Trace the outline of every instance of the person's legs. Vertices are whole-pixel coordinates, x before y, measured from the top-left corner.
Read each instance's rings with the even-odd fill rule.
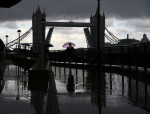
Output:
[[[69,56],[69,64],[71,64],[71,56]]]

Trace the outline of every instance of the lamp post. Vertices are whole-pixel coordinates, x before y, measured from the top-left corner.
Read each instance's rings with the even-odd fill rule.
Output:
[[[7,48],[8,40],[8,35],[4,36],[6,37],[6,46]]]
[[[20,36],[21,30],[16,31],[18,32],[19,38],[19,43],[18,47],[20,50]]]

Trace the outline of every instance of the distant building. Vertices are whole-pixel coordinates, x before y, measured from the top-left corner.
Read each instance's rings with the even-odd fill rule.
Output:
[[[117,45],[125,45],[137,43],[140,41],[138,40],[137,40],[133,38],[134,39],[121,39],[118,43]]]
[[[120,39],[117,45],[125,45],[132,44],[140,42],[140,41],[133,38],[131,39],[129,39],[129,35],[127,33],[127,39]]]
[[[149,40],[146,34],[143,34],[143,39],[142,37],[141,42],[149,42]]]

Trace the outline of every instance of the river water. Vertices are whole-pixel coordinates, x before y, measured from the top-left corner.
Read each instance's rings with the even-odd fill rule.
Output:
[[[39,82],[32,82],[28,77],[28,71],[25,70],[17,66],[13,65],[8,65],[10,66],[0,68],[0,114],[47,114],[51,113],[52,114],[59,114],[57,113],[66,114],[115,114],[113,113],[120,114],[129,114],[133,113],[138,114],[149,114],[150,106],[150,86],[149,81],[145,81],[135,78],[133,79],[129,76],[122,75],[114,73],[91,70],[76,69],[72,68],[58,67],[53,66],[49,68],[51,69],[50,77],[54,77],[55,81],[53,86],[52,82],[46,79],[43,81],[44,76],[40,76],[41,80],[40,79],[35,76],[33,76],[35,80],[40,80]],[[56,88],[56,95],[51,93],[50,88]],[[54,101],[54,104],[51,103]]]

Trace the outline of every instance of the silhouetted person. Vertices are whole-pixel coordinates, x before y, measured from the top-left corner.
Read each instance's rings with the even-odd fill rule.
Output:
[[[68,55],[70,60],[68,61],[71,62],[71,58],[72,58],[74,52],[74,48],[71,44],[70,42],[69,45],[66,50],[66,54]]]

